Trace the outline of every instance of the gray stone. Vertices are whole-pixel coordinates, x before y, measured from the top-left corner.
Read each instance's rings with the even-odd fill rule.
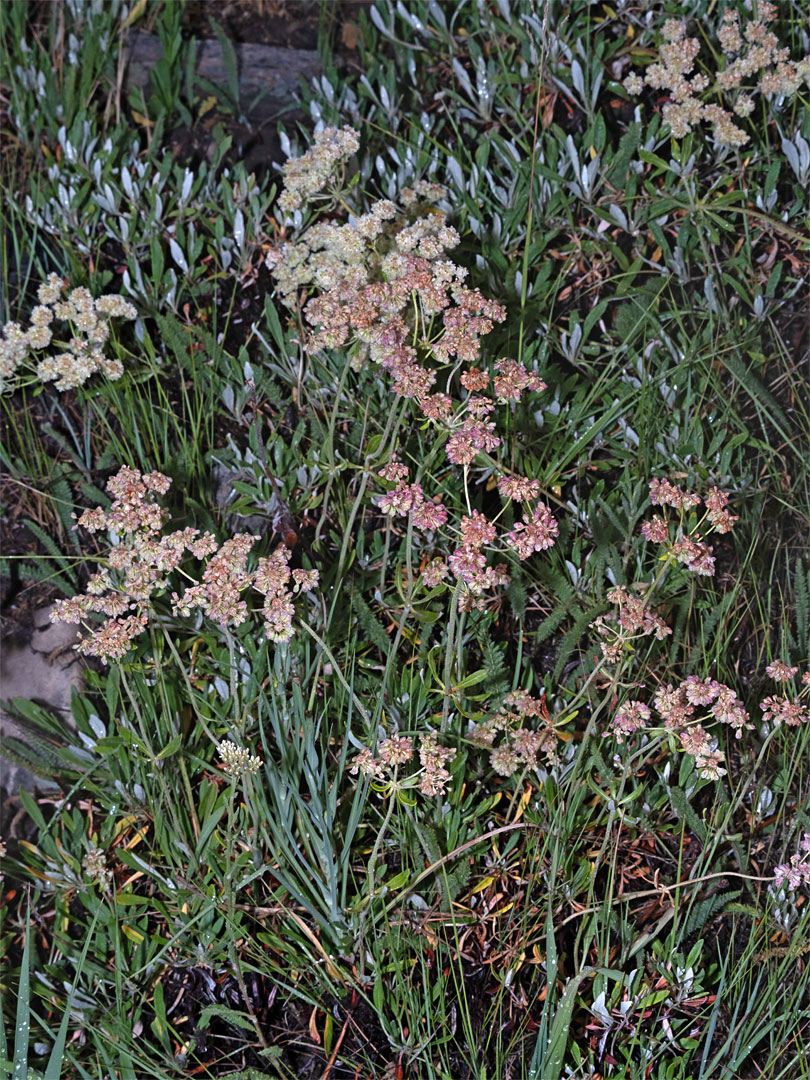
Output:
[[[301,78],[308,80],[321,73],[321,64],[317,51],[281,48],[262,44],[235,43],[234,48],[236,53],[241,108],[250,110],[249,121],[258,128],[275,120],[294,102]],[[125,87],[141,89],[147,96],[151,70],[163,54],[159,37],[135,30],[129,37]],[[227,76],[220,41],[206,39],[197,42],[196,74],[218,85],[227,86]]]
[[[70,701],[73,688],[82,689],[83,683],[82,668],[78,655],[73,647],[79,638],[79,628],[71,624],[51,624],[49,617],[51,606],[36,611],[30,640],[23,644],[5,642],[0,645],[0,699],[27,698],[63,717],[66,725],[71,723]],[[53,786],[4,756],[0,756],[0,790],[14,795],[22,785],[31,790],[45,790]],[[0,708],[0,741],[9,736],[24,739],[24,734],[9,716]]]

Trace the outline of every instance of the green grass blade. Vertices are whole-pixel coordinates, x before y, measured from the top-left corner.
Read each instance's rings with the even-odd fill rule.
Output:
[[[83,949],[79,959],[58,1032],[43,1075],[43,1080],[60,1080],[71,1010],[77,984],[81,974],[94,933],[100,908],[97,909],[86,937]]]
[[[30,897],[27,911],[25,941],[18,988],[12,1080],[27,1080],[28,1070],[28,1054],[30,1035],[30,959],[32,928],[30,913]]]
[[[593,968],[585,967],[568,982],[552,1021],[546,1051],[540,1055],[541,1071],[537,1071],[537,1065],[533,1062],[529,1075],[531,1080],[559,1080],[568,1043],[570,1026],[577,993],[582,982],[596,973]]]

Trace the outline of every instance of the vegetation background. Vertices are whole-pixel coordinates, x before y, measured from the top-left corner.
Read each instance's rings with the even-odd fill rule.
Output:
[[[117,512],[109,482],[122,468],[165,475],[166,528],[259,537],[229,580],[239,597],[273,557],[293,637],[267,641],[255,590],[238,625],[171,601],[184,580],[213,581],[188,553],[136,600],[146,628],[106,664],[91,654],[70,729],[42,705],[19,699],[8,705],[27,735],[6,748],[58,787],[5,802],[1,1072],[16,1077],[303,1077],[791,1079],[810,1075],[808,939],[808,664],[810,660],[808,219],[810,30],[804,0],[758,3],[680,3],[379,0],[369,6],[263,0],[238,5],[8,0],[0,9],[1,173],[3,591],[7,614],[82,595],[129,541],[73,527],[87,507]],[[413,339],[457,410],[433,424],[358,339],[314,349],[305,303],[336,294],[314,274],[284,291],[275,259],[308,250],[318,218],[347,226],[384,200],[460,238],[447,257],[503,316],[474,335],[480,370],[509,357],[547,386],[492,405],[499,440],[459,467],[446,451],[470,404],[416,289],[409,294]],[[288,113],[256,127],[257,102],[243,99],[234,35],[258,39],[260,26],[289,45],[317,47],[323,67]],[[706,496],[713,487],[728,494],[735,528],[711,537],[714,575],[690,573],[674,546],[705,529],[694,508],[677,506],[658,549],[643,536],[654,479]],[[49,274],[79,293],[66,323],[108,326],[90,378],[58,389],[50,334],[31,337]],[[426,567],[457,554],[462,519],[498,519],[509,580],[477,592],[463,575],[422,579]],[[285,209],[278,196],[324,128],[355,130],[358,147],[324,179],[323,202]],[[657,690],[708,683],[737,695],[739,731],[690,711],[684,728],[650,717]],[[558,525],[553,545],[518,557],[519,508],[497,493],[503,476],[530,478]],[[395,458],[450,517],[432,529],[389,513]],[[163,52],[146,91],[124,89],[127,45],[138,28],[159,36]],[[219,85],[194,73],[199,38],[219,41],[226,76]],[[623,622],[617,595],[642,600],[662,639]],[[423,180],[441,186],[427,209],[408,211],[402,195]],[[687,749],[702,718],[713,768]],[[380,276],[385,242],[356,262]],[[438,795],[423,792],[428,769],[446,769]],[[102,294],[131,304],[101,318]],[[476,735],[498,731],[500,758]],[[60,355],[87,357],[75,336]],[[532,746],[520,757],[516,724]]]

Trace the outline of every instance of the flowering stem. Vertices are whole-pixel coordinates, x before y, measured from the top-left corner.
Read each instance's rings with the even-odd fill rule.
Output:
[[[452,700],[451,692],[452,684],[451,678],[455,639],[456,622],[459,598],[463,582],[459,580],[456,584],[452,594],[448,619],[448,626],[443,675],[443,688],[444,696],[440,729],[442,733],[446,732],[449,718],[450,705]]]
[[[366,454],[364,463],[366,467],[363,469],[360,486],[343,533],[343,539],[338,560],[338,567],[334,582],[334,596],[329,618],[331,623],[331,617],[339,598],[339,587],[343,574],[348,551],[348,547],[352,539],[353,526],[361,505],[370,476],[368,466],[375,456],[379,455],[380,449],[385,447],[393,427],[392,445],[396,442],[396,437],[402,417],[402,410],[395,407],[389,413],[387,422],[376,454]]]
[[[655,590],[662,581],[668,570],[676,561],[675,557],[671,552],[667,552],[665,557],[662,561],[662,565],[658,572],[646,591],[643,598],[643,604],[647,604]]]
[[[368,867],[368,893],[369,897],[367,910],[371,910],[374,897],[375,881],[375,868],[384,837],[391,819],[396,801],[396,767],[392,783],[392,792],[388,802],[387,810],[370,855]]]
[[[232,928],[228,944],[228,951],[243,1001],[249,1015],[258,1039],[265,1050],[269,1045],[262,1031],[249,996],[244,978],[233,932],[236,910],[236,893],[234,888],[233,875],[234,868],[233,859],[236,828],[235,815],[236,785],[232,782],[228,806],[228,816],[226,836],[226,851],[225,898],[229,926]]]
[[[340,378],[336,392],[334,406],[330,416],[325,447],[327,454],[329,466],[329,475],[323,497],[323,507],[320,519],[316,528],[315,537],[316,543],[320,538],[321,532],[326,521],[330,493],[336,471],[334,452],[334,435],[337,418],[337,414],[350,366],[350,358],[347,357]]]
[[[182,830],[175,812],[175,801],[170,795],[162,767],[162,762],[158,762],[156,755],[147,735],[143,717],[137,699],[133,693],[126,676],[123,665],[119,666],[121,680],[136,716],[144,746],[158,780],[165,804],[169,807],[174,827],[178,835],[182,835]]]
[[[397,658],[400,643],[403,635],[405,623],[412,610],[412,603],[415,586],[411,557],[411,550],[413,527],[412,518],[409,514],[407,529],[406,548],[407,590],[403,604],[402,615],[399,621],[395,637],[388,654],[382,679],[376,719],[378,719],[383,706],[383,695],[387,687],[391,669]]]
[[[188,673],[166,628],[162,626],[164,637],[177,663],[178,668],[181,672],[189,692],[189,700],[195,713],[197,719],[206,735],[213,745],[218,742],[208,726],[205,718],[201,713],[195,704],[196,698],[196,692],[190,680]]]
[[[392,523],[391,519],[387,517],[386,524],[383,554],[381,562],[379,591],[381,596],[384,592],[386,572],[390,550]],[[409,528],[410,526],[410,514],[409,516]]]
[[[229,654],[229,679],[231,700],[234,706],[236,725],[239,729],[241,735],[243,735],[241,720],[241,712],[239,704],[239,691],[237,679],[234,644],[233,638],[227,627],[223,627]]]
[[[181,749],[177,756],[184,792],[195,837],[195,841],[199,840],[200,830],[192,791],[183,753]],[[160,677],[156,681],[163,704],[166,717],[170,717],[172,713],[168,700],[164,683]],[[156,639],[154,627],[150,625],[150,637],[152,645],[153,655],[157,658]]]
[[[318,644],[330,663],[333,671],[337,676],[344,688],[350,695],[356,708],[367,724],[371,725],[371,717],[366,709],[359,700],[341,670],[331,651],[325,642],[312,627],[302,621],[300,625]]]
[[[605,705],[609,700],[618,682],[619,672],[617,671],[613,675],[608,692],[597,705],[591,714],[587,725],[582,737],[581,745],[584,746],[589,740],[595,729],[597,718]],[[584,699],[589,688],[601,671],[605,663],[604,657],[601,657],[590,674],[567,707],[569,711],[580,700]]]
[[[518,360],[523,357],[526,306],[528,293],[529,263],[532,240],[533,214],[533,201],[541,102],[544,92],[544,73],[546,50],[546,35],[549,10],[549,4],[547,0],[543,17],[540,62],[537,74],[537,87],[534,113],[528,206],[525,236],[525,243],[522,262],[520,307],[521,313],[518,342]]]
[[[467,509],[469,515],[472,516],[472,512],[469,494],[468,483],[469,466],[464,464],[463,471],[463,477],[464,491]]]

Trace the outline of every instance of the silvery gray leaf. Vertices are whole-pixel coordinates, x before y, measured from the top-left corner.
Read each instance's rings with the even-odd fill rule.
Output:
[[[170,251],[173,259],[178,267],[183,273],[188,274],[189,268],[185,255],[175,239],[171,238],[169,242]]]

